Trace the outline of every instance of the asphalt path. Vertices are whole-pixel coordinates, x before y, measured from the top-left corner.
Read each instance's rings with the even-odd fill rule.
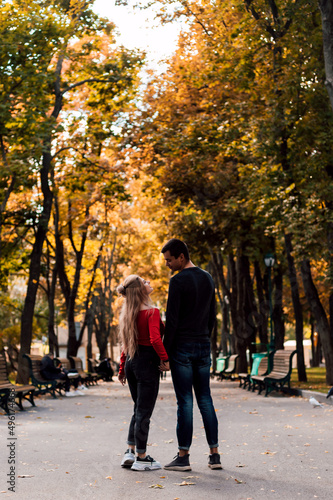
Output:
[[[0,499],[12,498],[16,500],[38,499],[84,500],[153,499],[170,500],[242,500],[279,499],[288,500],[333,499],[332,467],[333,463],[333,406],[327,405],[315,409],[306,398],[286,396],[274,393],[267,397],[238,388],[238,383],[212,380],[212,393],[219,424],[220,451],[223,470],[209,470],[208,465],[208,449],[200,415],[196,406],[194,412],[194,436],[190,454],[191,472],[179,472],[162,470],[137,472],[119,467],[126,446],[127,431],[132,409],[128,388],[117,382],[104,382],[88,389],[82,397],[52,399],[49,395],[37,398],[35,408],[25,401],[26,412],[15,412],[14,427],[6,415],[0,415]],[[163,464],[168,463],[177,454],[176,427],[176,401],[169,375],[161,384],[158,399],[151,423],[148,453]]]

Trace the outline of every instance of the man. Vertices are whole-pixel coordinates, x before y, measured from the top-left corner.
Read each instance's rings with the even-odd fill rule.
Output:
[[[191,471],[189,459],[189,450],[191,445],[193,432],[193,388],[202,417],[210,452],[208,466],[213,469],[222,469],[218,449],[218,423],[210,392],[210,336],[215,320],[215,289],[213,280],[210,274],[197,267],[191,262],[188,249],[185,243],[177,239],[172,239],[163,246],[162,251],[166,264],[172,272],[179,271],[170,280],[167,306],[164,344],[169,357],[172,378],[177,400],[177,435],[179,452],[172,462],[166,465],[163,469]]]
[[[46,380],[52,380],[59,379],[64,381],[65,385],[65,396],[70,397],[78,395],[83,395],[83,393],[77,389],[78,379],[75,383],[76,387],[74,392],[70,392],[70,379],[66,370],[62,369],[60,363],[57,368],[54,363],[54,354],[50,352],[44,356],[41,361],[41,365],[40,372]]]

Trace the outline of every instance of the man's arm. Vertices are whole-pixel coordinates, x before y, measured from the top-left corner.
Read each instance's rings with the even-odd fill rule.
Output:
[[[171,278],[169,286],[168,298],[166,316],[166,323],[165,328],[164,339],[163,343],[168,354],[169,354],[175,341],[178,323],[179,319],[180,299],[180,291],[176,282]]]
[[[209,315],[208,327],[209,331],[209,336],[211,336],[215,323],[216,319],[216,315],[215,298],[215,293],[214,293],[211,300]]]

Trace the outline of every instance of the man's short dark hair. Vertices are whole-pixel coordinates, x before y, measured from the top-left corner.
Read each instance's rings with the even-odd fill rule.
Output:
[[[163,254],[168,251],[169,251],[171,256],[173,256],[177,258],[182,254],[183,254],[186,260],[189,261],[190,257],[187,245],[182,241],[178,239],[174,238],[172,238],[164,245],[161,251]]]

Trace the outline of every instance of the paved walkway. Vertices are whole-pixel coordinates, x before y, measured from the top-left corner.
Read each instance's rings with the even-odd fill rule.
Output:
[[[212,381],[212,391],[220,428],[220,447],[223,471],[212,471],[207,466],[208,452],[199,412],[195,409],[194,438],[190,458],[192,473],[165,471],[136,472],[120,468],[121,457],[126,448],[125,442],[132,405],[127,387],[122,387],[118,382],[104,383],[89,389],[83,397],[53,399],[48,396],[36,399],[36,409],[24,402],[27,411],[15,413],[15,436],[9,436],[7,415],[0,415],[0,499],[33,500],[96,500],[140,499],[183,500],[242,500],[279,499],[288,500],[331,499],[333,488],[332,474],[333,466],[333,407],[328,405],[315,409],[306,399],[273,394],[266,398],[238,388],[238,383]],[[152,419],[148,452],[163,464],[169,462],[177,452],[175,429],[176,403],[171,382],[170,378],[162,381],[157,405]],[[10,451],[15,458],[15,493],[8,491],[7,476],[10,472]]]

